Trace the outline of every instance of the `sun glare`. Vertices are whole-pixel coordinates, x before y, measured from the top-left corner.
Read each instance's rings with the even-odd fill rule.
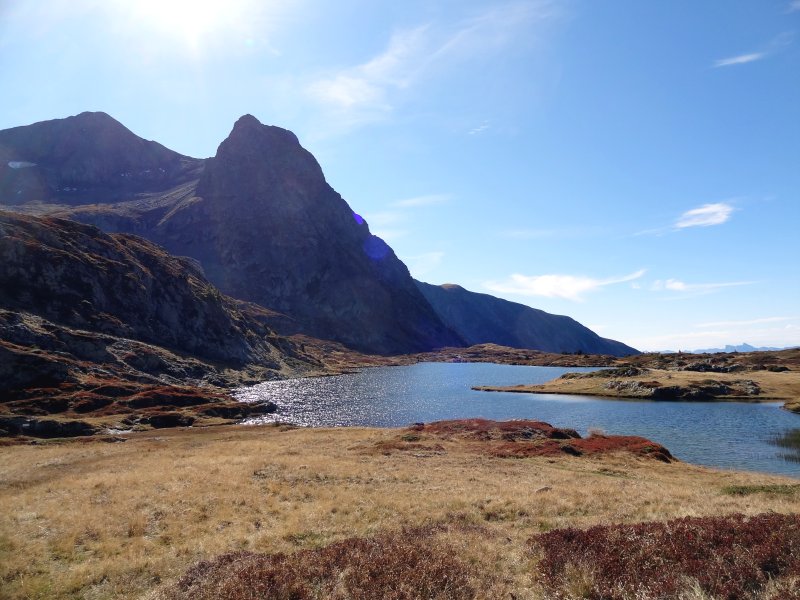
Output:
[[[124,4],[131,12],[136,25],[151,29],[178,42],[183,43],[194,49],[198,49],[217,38],[232,35],[241,35],[243,39],[247,37],[248,21],[248,14],[253,7],[251,0],[228,0],[224,3],[217,0],[138,0],[134,2]]]

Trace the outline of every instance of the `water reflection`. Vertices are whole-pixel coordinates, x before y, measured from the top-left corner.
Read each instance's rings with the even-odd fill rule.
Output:
[[[777,455],[784,460],[796,463],[800,463],[800,429],[792,429],[770,439],[775,445],[789,451],[780,453]]]
[[[786,436],[786,432],[800,432],[800,416],[781,409],[777,403],[754,404],[742,403],[661,402],[601,399],[582,396],[566,396],[472,391],[474,385],[510,385],[545,382],[575,369],[499,365],[484,363],[423,363],[410,366],[366,369],[355,374],[334,377],[268,382],[234,391],[241,401],[272,400],[280,409],[268,419],[310,426],[369,426],[390,427],[454,418],[483,417],[498,420],[521,418],[539,419],[560,427],[571,427],[586,435],[590,428],[602,429],[610,434],[639,435],[662,444],[681,460],[710,466],[777,473],[800,477],[800,448],[789,444],[800,439],[800,433]]]

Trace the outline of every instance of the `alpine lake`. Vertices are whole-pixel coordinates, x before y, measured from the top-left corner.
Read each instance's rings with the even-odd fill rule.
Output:
[[[574,427],[583,437],[593,430],[608,434],[643,436],[664,445],[679,459],[686,462],[719,468],[765,472],[800,477],[800,416],[781,409],[781,403],[700,402],[622,400],[583,396],[477,391],[470,389],[477,385],[496,386],[543,383],[568,372],[592,371],[596,369],[504,365],[488,363],[420,363],[416,365],[368,368],[352,374],[268,382],[235,390],[234,395],[241,401],[270,400],[278,405],[277,412],[252,422],[278,421],[302,426],[325,427],[354,426],[377,427],[403,427],[418,422],[480,417],[494,420],[529,419],[544,421],[558,427]]]

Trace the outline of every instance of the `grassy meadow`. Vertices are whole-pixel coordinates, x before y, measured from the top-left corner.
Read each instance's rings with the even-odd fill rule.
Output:
[[[538,574],[542,555],[530,538],[556,529],[741,513],[748,516],[769,512],[791,515],[800,509],[800,489],[796,480],[768,475],[720,471],[675,462],[670,464],[624,454],[590,457],[502,458],[481,454],[459,439],[444,439],[433,445],[410,444],[405,451],[393,443],[403,433],[392,429],[298,429],[281,426],[228,426],[151,431],[128,435],[125,442],[111,443],[95,439],[0,447],[0,597],[10,599],[35,598],[252,597],[176,584],[192,565],[233,551],[240,565],[254,560],[250,553],[286,553],[317,568],[346,556],[367,562],[377,546],[351,540],[377,536],[390,548],[405,548],[402,555],[435,573],[458,574],[444,594],[429,592],[426,597],[537,598],[549,597]],[[586,575],[573,573],[561,583],[577,598]],[[284,574],[295,567],[284,559],[271,559],[270,568]],[[335,587],[318,597],[362,597]],[[200,580],[216,581],[213,568],[198,571]],[[404,545],[417,538],[416,550]]]

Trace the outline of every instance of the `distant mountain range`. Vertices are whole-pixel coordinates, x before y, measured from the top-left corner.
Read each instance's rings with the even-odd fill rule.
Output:
[[[319,164],[290,131],[262,124],[249,114],[239,119],[212,159],[196,159],[176,153],[155,142],[141,139],[105,113],[83,113],[77,116],[0,131],[0,208],[33,216],[47,215],[94,225],[106,232],[138,235],[163,247],[170,269],[154,269],[152,277],[194,276],[236,299],[265,307],[260,315],[266,326],[280,334],[299,333],[334,340],[365,353],[396,354],[488,342],[538,350],[626,355],[638,352],[634,348],[601,337],[573,320],[454,286],[433,286],[415,281],[385,241],[371,234],[368,226],[326,182]],[[118,260],[121,280],[112,282],[102,271],[91,281],[91,259],[80,268],[86,299],[79,292],[54,298],[47,317],[60,320],[112,317],[115,313],[86,306],[102,296],[102,286],[123,284],[129,264]],[[35,220],[14,225],[28,229],[32,237],[57,235],[65,246],[82,244],[86,236],[102,239],[98,235],[52,219],[37,225]],[[171,320],[140,325],[142,340],[183,326],[180,314],[195,315],[198,308],[188,295],[174,306]],[[0,275],[12,286],[27,279],[24,264],[13,272],[0,263]],[[206,339],[206,356],[227,354],[225,336]],[[32,253],[25,258],[32,273],[42,269],[41,260],[53,261],[54,253]],[[250,340],[232,354],[250,359],[260,346]],[[129,247],[146,244],[129,236],[101,242]],[[130,302],[148,303],[152,298],[147,293],[130,295]],[[18,306],[6,297],[5,309]]]
[[[690,352],[698,354],[715,353],[749,352],[764,351],[777,351],[786,349],[790,349],[790,347],[755,347],[747,343],[743,343],[738,345],[727,345],[723,348],[715,348],[697,349]]]

